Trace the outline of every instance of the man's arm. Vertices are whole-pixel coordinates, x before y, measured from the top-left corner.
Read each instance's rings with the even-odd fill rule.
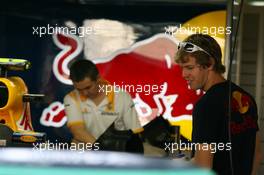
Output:
[[[261,144],[259,131],[257,131],[256,136],[255,151],[254,160],[253,164],[252,175],[255,175],[256,174],[262,159],[262,155]]]
[[[131,129],[134,133],[139,133],[143,131],[143,129],[140,123],[139,118],[135,109],[135,105],[131,97],[128,93],[123,93],[123,103],[124,107],[123,111],[124,111],[123,115],[125,124],[127,128],[127,129]]]
[[[75,124],[74,123],[71,127],[70,125],[69,128],[71,132],[72,133],[74,138],[73,139],[79,142],[90,143],[94,143],[96,141],[95,137],[92,136],[87,130],[83,122],[80,122]]]
[[[208,149],[209,150],[197,149],[195,151],[194,161],[195,165],[196,163],[197,165],[202,167],[211,169],[213,164],[213,156],[214,156],[212,152],[212,150]],[[203,148],[207,147],[212,148],[211,146],[207,144],[207,145],[202,144],[198,144],[197,143],[196,148]]]
[[[72,92],[65,96],[64,101],[65,111],[68,121],[67,120],[67,125],[69,129],[73,135],[74,138],[73,139],[78,142],[90,143],[94,143],[96,139],[87,131],[85,124],[83,120],[83,115],[79,100],[76,96],[73,90]]]

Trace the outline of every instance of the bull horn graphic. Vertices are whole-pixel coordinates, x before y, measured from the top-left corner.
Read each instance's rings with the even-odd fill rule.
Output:
[[[238,109],[241,114],[243,114],[247,112],[249,108],[249,105],[248,100],[245,105],[243,104],[242,103],[242,95],[244,95],[237,91],[234,91],[232,95],[233,95],[233,98],[237,101],[239,108],[240,109]]]

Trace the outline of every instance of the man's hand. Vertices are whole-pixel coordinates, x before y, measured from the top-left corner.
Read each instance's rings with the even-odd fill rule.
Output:
[[[197,164],[197,165],[202,167],[211,169],[213,164],[213,156],[214,156],[212,152],[212,150],[208,149],[209,150],[198,149],[196,151],[195,149],[194,163]],[[211,144],[204,145],[206,144],[196,144],[197,148],[206,148],[204,147],[213,148],[209,145]]]
[[[93,144],[96,140],[95,137],[92,136],[87,130],[83,122],[80,122],[76,123],[70,126],[69,128],[72,134],[73,134],[74,140],[77,140],[79,142],[89,143]]]

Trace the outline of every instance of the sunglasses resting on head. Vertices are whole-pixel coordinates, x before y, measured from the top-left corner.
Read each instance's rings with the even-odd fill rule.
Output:
[[[178,45],[178,50],[182,49],[187,52],[190,53],[196,52],[197,51],[201,51],[205,53],[211,57],[213,56],[206,51],[200,47],[190,42],[180,42]]]

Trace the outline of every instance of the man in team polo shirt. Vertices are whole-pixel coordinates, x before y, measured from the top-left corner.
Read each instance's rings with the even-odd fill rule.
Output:
[[[74,62],[70,67],[70,78],[72,81],[75,89],[66,95],[64,99],[65,110],[68,120],[67,125],[73,135],[73,140],[78,142],[89,143],[93,144],[106,130],[114,122],[115,130],[125,130],[132,129],[135,133],[141,127],[132,99],[129,94],[123,91],[114,91],[106,93],[106,92],[99,89],[104,86],[109,85],[108,82],[100,77],[98,70],[95,64],[88,60],[82,59]]]

